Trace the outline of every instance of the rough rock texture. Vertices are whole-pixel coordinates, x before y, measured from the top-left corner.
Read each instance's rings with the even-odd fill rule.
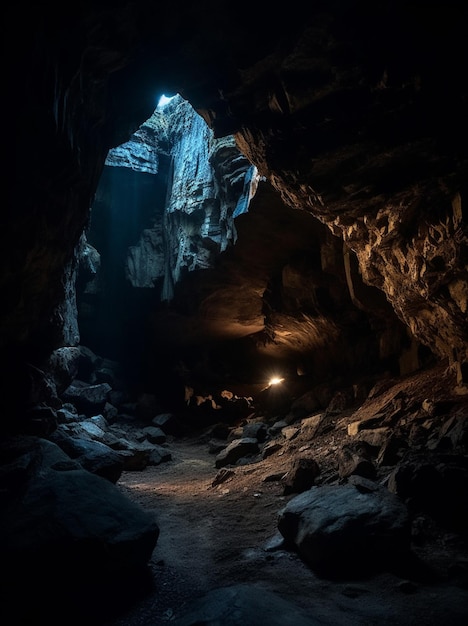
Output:
[[[0,450],[3,469],[3,484],[9,486],[2,490],[2,512],[0,530],[3,561],[9,579],[5,582],[7,591],[2,611],[12,608],[13,618],[19,622],[32,609],[15,594],[12,598],[9,593],[16,593],[25,586],[31,590],[31,605],[44,603],[40,590],[44,593],[44,568],[46,563],[48,584],[60,590],[66,581],[72,588],[86,571],[88,580],[96,581],[103,577],[123,576],[145,567],[159,536],[159,528],[153,515],[131,502],[108,480],[85,470],[53,443],[35,437],[17,437],[4,440]],[[14,479],[6,482],[7,472]]]
[[[214,138],[213,132],[187,101],[177,95],[164,105],[159,105],[151,116],[125,144],[109,151],[104,172],[97,190],[87,237],[86,259],[89,258],[89,244],[95,246],[100,254],[100,272],[95,276],[89,272],[80,274],[79,293],[80,324],[84,331],[84,338],[109,354],[111,344],[120,343],[120,324],[131,299],[140,299],[141,319],[162,302],[170,302],[174,297],[174,288],[187,273],[213,267],[219,254],[235,243],[237,235],[233,218],[246,212],[259,182],[256,170],[240,152],[233,137]],[[99,338],[101,333],[109,333],[107,344],[103,345]],[[130,315],[127,325],[139,325]],[[109,332],[109,321],[112,317],[114,332]]]
[[[270,12],[267,29],[262,6],[248,6],[246,20],[241,5],[222,7],[208,1],[201,7],[181,7],[176,4],[157,8],[143,0],[129,5],[74,8],[72,17],[67,7],[33,6],[14,43],[19,51],[10,67],[16,98],[10,112],[17,150],[14,166],[12,209],[4,212],[2,234],[2,290],[7,304],[2,309],[2,346],[21,347],[33,361],[66,340],[65,320],[58,314],[67,290],[64,270],[73,260],[109,149],[125,142],[152,113],[156,93],[181,93],[209,123],[217,138],[234,134],[241,150],[291,206],[310,211],[346,242],[359,261],[359,271],[366,283],[377,286],[415,338],[441,358],[449,357],[460,363],[460,380],[466,376],[462,366],[467,357],[466,290],[466,218],[464,214],[466,167],[465,83],[458,78],[464,74],[466,59],[462,43],[466,13],[465,6],[432,7],[381,2],[316,3],[299,12],[294,3],[283,13]]]
[[[213,266],[215,254],[223,251],[236,239],[233,214],[243,212],[249,208],[244,193],[244,187],[249,190],[252,182],[256,181],[255,169],[239,151],[232,136],[221,139],[214,139],[212,131],[188,103],[179,96],[175,96],[163,107],[157,109],[143,127],[151,128],[159,143],[165,144],[169,163],[167,186],[164,202],[162,220],[155,219],[155,227],[143,232],[143,241],[130,248],[130,257],[127,262],[127,276],[133,287],[152,287],[157,279],[163,278],[161,298],[168,301],[173,298],[174,286],[185,272]],[[153,256],[157,256],[151,276],[138,271],[138,258],[150,263]],[[147,248],[149,241],[159,254],[153,255]],[[247,192],[247,200],[253,194]]]
[[[315,570],[325,575],[346,576],[361,576],[374,571],[376,567],[387,567],[406,556],[410,545],[410,528],[407,510],[401,501],[387,490],[370,481],[361,479],[357,486],[339,485],[313,487],[289,501],[286,506],[278,515],[278,528],[287,541],[294,545],[302,557]]]
[[[377,4],[370,9],[365,3],[331,6],[329,11],[320,8],[286,53],[277,51],[259,68],[249,73],[250,82],[223,93],[234,115],[224,115],[224,123],[241,121],[237,137],[240,146],[291,205],[311,210],[356,252],[364,281],[382,290],[401,319],[411,328],[412,333],[441,356],[459,355],[463,362],[467,358],[466,291],[466,218],[463,207],[466,175],[466,130],[461,130],[466,92],[457,79],[458,61],[463,56],[456,33],[466,21],[466,11],[450,8],[446,12]],[[243,102],[254,81],[256,87],[255,125],[243,121]],[[263,124],[266,116],[270,122],[266,133]],[[296,159],[289,158],[294,146]]]
[[[270,3],[196,3],[110,2],[75,5],[25,2],[9,6],[4,120],[9,150],[5,179],[7,187],[0,228],[0,321],[2,428],[12,433],[26,426],[44,436],[54,429],[61,400],[42,370],[54,349],[78,344],[74,284],[79,265],[93,279],[89,295],[97,294],[97,264],[108,278],[116,266],[105,267],[101,245],[90,247],[83,262],[77,255],[87,245],[83,235],[95,213],[100,179],[110,150],[126,142],[152,114],[158,94],[179,93],[205,119],[221,145],[234,134],[238,148],[264,179],[260,206],[260,186],[247,212],[236,216],[237,243],[210,269],[192,272],[181,282],[167,281],[174,289],[173,308],[153,310],[149,320],[132,316],[146,296],[130,299],[124,291],[101,322],[144,358],[126,362],[142,388],[156,381],[171,399],[177,397],[169,383],[177,366],[182,384],[190,373],[217,375],[222,390],[233,371],[258,382],[280,362],[299,378],[320,378],[323,388],[288,380],[282,393],[265,395],[265,414],[293,421],[286,409],[311,386],[319,406],[327,407],[340,381],[370,373],[414,371],[432,357],[451,364],[449,376],[427,388],[412,418],[414,390],[409,389],[409,399],[392,398],[387,406],[380,394],[385,417],[371,416],[386,431],[372,432],[373,445],[380,439],[377,468],[394,467],[404,454],[406,437],[415,446],[443,448],[467,440],[464,429],[468,351],[467,296],[467,104],[466,5],[449,1],[437,7],[422,2],[345,0],[288,4],[276,12]],[[394,489],[411,499],[419,489],[419,458],[394,475]],[[466,490],[466,468],[462,463],[439,474],[425,475],[424,488],[455,475],[457,494]],[[445,392],[457,404],[457,428],[438,422],[437,404]],[[203,232],[219,242],[232,233],[207,219]],[[128,196],[136,189],[136,176],[152,182],[155,174],[127,169]],[[120,225],[121,246],[137,245],[132,231]],[[17,485],[25,469],[5,477],[6,488]],[[135,268],[151,277],[153,270],[134,255]],[[53,472],[76,476],[68,461]],[[206,191],[190,179],[180,191]],[[62,514],[72,520],[74,502],[68,499]],[[196,419],[215,409],[204,401]],[[292,443],[299,437],[297,427],[285,430]],[[183,245],[186,267],[193,261],[192,251]],[[332,409],[319,428],[332,428]],[[351,396],[359,397],[358,381],[351,381]],[[34,502],[39,513],[45,505],[41,494]],[[106,384],[104,368],[96,385]],[[139,468],[149,461],[145,448]],[[361,425],[354,434],[372,430]]]

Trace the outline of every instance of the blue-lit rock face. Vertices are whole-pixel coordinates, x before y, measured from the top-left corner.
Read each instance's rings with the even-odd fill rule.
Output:
[[[124,262],[126,279],[134,288],[158,288],[162,300],[172,300],[174,286],[187,271],[210,268],[218,253],[224,251],[236,238],[234,217],[248,210],[249,201],[254,192],[257,175],[256,170],[240,153],[232,136],[215,139],[212,131],[205,122],[182,97],[176,96],[162,107],[158,107],[152,116],[132,137],[128,142],[110,151],[105,165],[119,170],[112,174],[113,182],[104,201],[110,213],[114,213],[113,207],[121,204],[122,195],[119,183],[120,167],[136,172],[135,181],[139,180],[142,174],[152,174],[164,182],[164,194],[154,194],[153,200],[140,197],[128,198],[128,205],[118,207],[118,222],[133,224],[133,235],[118,252]],[[144,202],[149,203],[145,215],[139,215],[139,206]],[[115,245],[109,234],[108,248]]]
[[[157,174],[159,161],[158,154],[160,147],[158,140],[158,136],[150,125],[146,124],[138,129],[132,136],[129,141],[109,151],[106,161],[106,165],[116,167],[126,167],[138,172],[144,172],[152,174]]]
[[[91,213],[91,224],[87,235],[89,244],[96,249],[101,261],[98,276],[93,276],[91,290],[88,284],[80,284],[79,311],[83,342],[89,341],[108,352],[108,347],[121,332],[122,325],[134,328],[135,309],[148,310],[162,302],[173,300],[175,286],[191,271],[210,269],[220,253],[236,242],[237,235],[234,219],[247,211],[256,190],[259,177],[256,169],[240,152],[232,135],[217,139],[205,122],[181,96],[176,96],[162,107],[158,107],[151,116],[125,144],[109,151]]]
[[[169,300],[173,297],[173,289],[184,271],[209,268],[217,254],[225,250],[229,244],[235,241],[234,215],[239,205],[247,209],[246,199],[251,195],[252,179],[256,174],[256,170],[239,151],[232,136],[216,139],[202,118],[194,112],[190,105],[180,97],[175,97],[163,110],[168,117],[172,162],[171,182],[168,188],[168,200],[164,216],[166,242],[167,268],[165,272],[162,299]]]

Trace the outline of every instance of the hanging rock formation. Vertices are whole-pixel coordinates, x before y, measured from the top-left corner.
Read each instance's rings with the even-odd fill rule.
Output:
[[[147,200],[156,204],[150,216],[151,223],[143,231],[138,241],[127,249],[125,275],[131,286],[139,288],[153,288],[160,278],[163,282],[160,298],[164,300],[172,300],[174,286],[185,272],[212,267],[216,255],[225,250],[236,238],[233,216],[248,210],[248,203],[255,191],[257,178],[255,169],[239,151],[232,136],[215,140],[212,131],[188,103],[179,96],[175,96],[166,104],[158,108],[126,144],[110,151],[105,165],[116,167],[126,167],[138,172],[146,172],[156,175],[160,174],[166,183],[166,193],[157,207],[158,196]],[[110,195],[107,201],[111,206],[119,192],[119,184],[114,174],[114,189],[102,191]],[[137,210],[139,202],[138,196],[132,205],[121,208],[132,221],[132,213]],[[100,232],[101,239],[108,234]],[[112,246],[113,242],[109,240],[107,245]]]
[[[184,98],[176,96],[163,106],[158,106],[152,115],[126,143],[110,151],[92,210],[92,218],[87,243],[95,246],[100,254],[102,269],[100,277],[91,276],[94,289],[83,278],[81,315],[87,331],[85,338],[93,337],[92,327],[100,316],[104,324],[115,317],[117,308],[125,307],[125,301],[134,297],[134,290],[153,290],[148,307],[174,299],[174,286],[189,272],[211,268],[215,263],[217,256],[237,240],[234,217],[246,212],[258,184],[256,170],[239,151],[233,137],[213,138],[213,132]],[[114,343],[120,340],[114,336]]]

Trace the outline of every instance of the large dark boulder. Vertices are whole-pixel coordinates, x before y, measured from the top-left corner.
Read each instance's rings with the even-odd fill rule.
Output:
[[[16,610],[19,614],[25,607],[19,599],[26,589],[30,590],[29,603],[42,605],[47,599],[46,589],[54,589],[54,594],[67,593],[76,586],[96,584],[100,581],[118,580],[145,569],[158,540],[159,528],[153,516],[131,501],[110,481],[85,470],[52,442],[33,437],[15,437],[2,442],[0,446],[0,458],[2,462],[1,487],[0,545],[6,597],[17,603]]]
[[[398,564],[399,560],[406,558],[410,545],[409,517],[406,507],[394,494],[370,481],[358,478],[355,485],[315,486],[292,499],[279,513],[278,528],[285,539],[318,574],[330,577],[360,576]]]

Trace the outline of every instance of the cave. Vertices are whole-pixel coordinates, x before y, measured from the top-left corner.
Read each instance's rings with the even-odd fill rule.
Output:
[[[28,2],[9,7],[6,108],[7,137],[15,149],[6,159],[7,206],[2,212],[1,384],[3,407],[0,429],[1,537],[3,576],[2,622],[13,626],[37,623],[143,626],[162,624],[341,626],[466,624],[468,600],[468,349],[467,106],[465,31],[468,23],[465,5],[353,0],[272,5],[204,1],[194,4],[109,1],[72,6]]]

